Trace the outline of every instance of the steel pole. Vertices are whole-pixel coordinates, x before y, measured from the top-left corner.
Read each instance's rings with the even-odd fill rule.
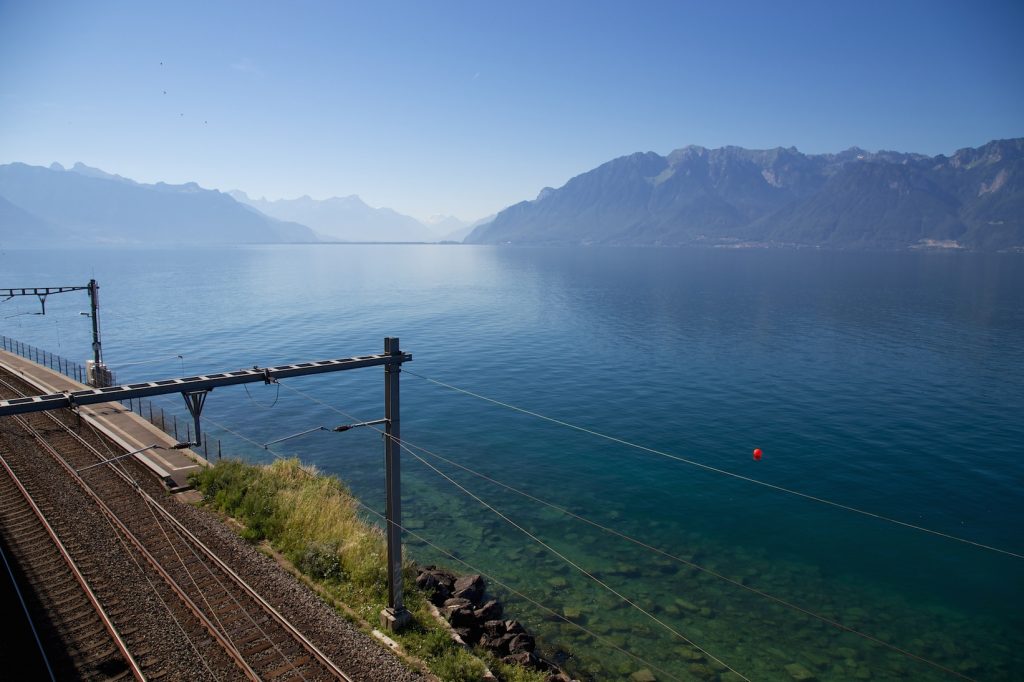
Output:
[[[401,368],[401,361],[385,365],[385,427],[386,521],[388,600],[388,606],[380,613],[381,625],[390,632],[400,630],[411,620],[411,614],[404,608],[402,565],[401,538],[400,433],[400,399],[399,380]],[[402,357],[398,337],[386,337],[384,355]]]
[[[99,367],[102,363],[102,358],[100,334],[100,326],[98,314],[99,302],[98,292],[99,288],[98,284],[95,279],[91,279],[88,285],[88,291],[90,299],[90,315],[92,323],[94,360],[96,366]]]

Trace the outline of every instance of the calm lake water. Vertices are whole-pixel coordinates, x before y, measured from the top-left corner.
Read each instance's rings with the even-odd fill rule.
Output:
[[[649,249],[543,249],[454,246],[303,245],[159,250],[7,251],[0,253],[0,287],[101,284],[105,358],[124,381],[381,352],[385,336],[398,336],[415,359],[401,376],[405,441],[609,528],[614,535],[423,453],[419,455],[563,556],[542,547],[410,455],[404,455],[404,516],[411,530],[531,599],[577,620],[587,633],[493,583],[512,613],[545,638],[546,650],[583,678],[618,680],[647,667],[660,679],[730,679],[722,662],[752,680],[791,680],[799,665],[820,679],[957,679],[1024,678],[1024,560],[869,517],[569,429],[428,383],[414,372],[670,455],[1018,554],[1024,554],[1024,261],[1019,255],[895,254]],[[215,421],[258,443],[348,419],[291,391],[256,385],[214,391],[207,403],[205,428],[233,454],[265,462],[273,455],[214,426]],[[52,296],[42,318],[33,299],[15,299],[0,305],[0,332],[82,362],[89,356],[88,298],[78,293]],[[379,435],[365,429],[342,434],[314,433],[277,447],[342,477],[368,505],[383,509],[383,449]],[[375,369],[288,381],[332,406],[366,419],[382,417],[382,372]],[[407,550],[418,559],[469,570],[410,537]],[[180,398],[156,403],[184,415]],[[581,574],[566,558],[622,596]]]

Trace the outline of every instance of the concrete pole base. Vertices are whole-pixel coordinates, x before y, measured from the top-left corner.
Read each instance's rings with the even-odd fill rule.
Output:
[[[382,629],[389,632],[399,632],[411,621],[412,617],[411,613],[407,610],[403,608],[399,610],[391,608],[385,608],[380,613],[380,621]]]

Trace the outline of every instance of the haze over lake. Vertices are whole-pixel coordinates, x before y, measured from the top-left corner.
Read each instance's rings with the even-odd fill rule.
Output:
[[[976,679],[1019,679],[1023,673],[1021,604],[1024,569],[1017,558],[878,520],[595,437],[445,389],[415,373],[687,460],[1015,553],[1024,553],[1024,470],[1019,453],[1024,437],[1024,277],[1018,255],[646,249],[297,245],[186,249],[6,250],[0,256],[0,285],[55,286],[100,281],[105,357],[123,382],[381,352],[385,335],[398,336],[414,358],[402,376],[404,440],[674,555]],[[693,673],[685,637],[751,679],[789,679],[785,665],[800,664],[823,679],[851,679],[869,669],[875,679],[949,679],[948,673],[570,518],[419,451],[420,456],[676,631],[677,635],[621,602],[407,454],[405,461],[405,518],[411,530],[540,603],[577,619],[590,636],[500,588],[509,609],[543,636],[551,654],[570,653],[568,667],[583,678],[620,679],[650,664],[685,679]],[[208,397],[204,428],[233,455],[266,462],[274,455],[219,428],[218,424],[260,444],[298,431],[350,420],[286,388],[218,389]],[[342,434],[315,433],[275,448],[343,477],[369,506],[383,509],[383,449],[378,435],[366,429]],[[49,298],[45,318],[29,298],[5,302],[3,333],[78,361],[89,356],[85,295],[65,294]],[[366,420],[382,417],[382,373],[368,370],[285,382],[331,406]],[[409,554],[424,562],[456,563],[407,536]],[[167,398],[156,402],[184,419],[183,402]]]

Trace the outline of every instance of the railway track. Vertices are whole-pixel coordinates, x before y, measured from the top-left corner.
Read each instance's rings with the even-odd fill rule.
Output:
[[[0,489],[0,512],[6,544],[41,556],[34,580],[59,586],[37,592],[64,595],[53,600],[67,606],[65,616],[53,605],[43,606],[48,620],[70,623],[45,638],[65,638],[64,649],[76,654],[60,660],[86,680],[94,669],[101,678],[154,679],[158,677],[271,680],[352,679],[176,517],[142,485],[126,462],[107,462],[114,454],[97,449],[98,435],[87,440],[70,428],[76,416],[40,413],[14,418],[18,431],[0,437],[0,452],[5,470]],[[149,586],[149,610],[164,611],[159,620],[172,625],[181,644],[173,661],[155,647],[153,633],[141,622],[139,610],[124,602],[116,575],[133,572],[135,583]],[[12,397],[25,391],[12,380],[0,380],[0,391]],[[104,532],[106,553],[97,555],[96,541],[75,539]],[[39,524],[28,523],[31,517],[49,520],[50,531],[40,531]],[[125,562],[121,571],[104,570],[106,560]],[[91,517],[87,532],[74,522],[84,515]],[[42,532],[49,537],[49,546],[43,551]]]

